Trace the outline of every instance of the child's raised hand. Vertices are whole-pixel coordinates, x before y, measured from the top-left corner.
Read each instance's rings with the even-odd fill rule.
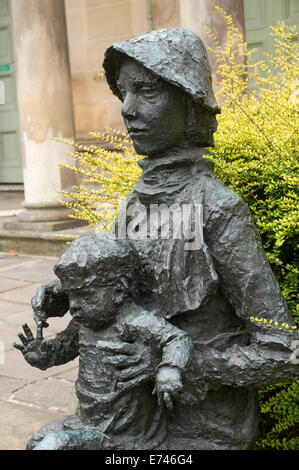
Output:
[[[50,356],[50,349],[48,343],[44,340],[43,335],[43,326],[41,320],[37,327],[37,334],[35,338],[31,330],[27,324],[22,325],[25,335],[22,333],[18,334],[19,339],[21,340],[22,344],[13,343],[13,346],[17,349],[21,351],[26,361],[31,365],[38,368],[44,370],[48,368]]]
[[[161,405],[164,403],[168,410],[173,411],[173,403],[171,398],[176,395],[182,390],[183,386],[181,372],[178,368],[174,367],[163,366],[159,370],[156,377],[156,381],[154,389],[152,394],[157,394],[158,404]]]

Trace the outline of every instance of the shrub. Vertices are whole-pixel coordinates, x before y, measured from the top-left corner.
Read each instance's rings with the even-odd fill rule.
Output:
[[[89,133],[100,145],[81,145],[68,140],[61,141],[75,147],[75,152],[67,152],[74,160],[74,166],[62,164],[62,166],[71,170],[80,176],[82,183],[74,187],[72,191],[59,191],[64,197],[60,202],[74,212],[70,217],[88,222],[89,226],[100,227],[101,231],[109,231],[117,216],[119,206],[126,196],[133,188],[141,173],[137,161],[141,158],[135,152],[130,137],[125,133],[108,128],[106,133]],[[100,146],[108,143],[112,150],[108,150]]]
[[[298,87],[299,83],[298,42],[294,41],[295,30],[282,22],[271,28],[275,44],[273,56],[265,54],[265,58],[257,63],[252,63],[252,56],[230,17],[218,8],[227,25],[227,39],[224,45],[219,44],[216,37],[210,32],[215,41],[215,46],[212,51],[218,64],[217,82],[221,88],[219,96],[222,106],[222,113],[218,119],[219,125],[215,138],[215,147],[212,151],[217,176],[243,198],[249,206],[256,225],[261,235],[265,251],[295,321],[299,324],[299,310],[296,300],[298,285],[297,245],[299,208],[298,201]],[[97,146],[82,148],[78,145],[73,156],[78,165],[70,168],[83,176],[84,181],[70,193],[64,193],[67,200],[63,203],[74,209],[74,217],[87,220],[91,226],[103,222],[102,228],[107,231],[117,213],[119,203],[133,187],[141,172],[136,163],[139,157],[135,154],[128,136],[115,131],[109,137],[104,134],[93,135],[101,142],[106,140],[115,145],[115,150],[109,151]],[[290,384],[278,384],[259,392],[261,419],[259,446],[270,449],[299,449],[299,438],[295,431],[299,421],[297,405],[299,393],[298,381]],[[98,185],[96,189],[87,187],[90,183]],[[245,61],[237,61],[241,56]]]

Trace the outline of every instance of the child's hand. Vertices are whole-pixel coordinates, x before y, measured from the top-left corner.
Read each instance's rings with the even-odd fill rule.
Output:
[[[43,335],[42,330],[43,329],[42,322],[39,322],[37,329],[37,335],[35,339],[31,330],[27,324],[23,324],[23,328],[25,335],[21,333],[18,335],[20,340],[21,340],[22,344],[13,343],[13,346],[17,349],[21,351],[26,361],[31,365],[40,369],[44,370],[48,368],[50,360],[50,349],[48,343],[43,339]]]
[[[168,410],[173,410],[173,405],[171,397],[176,395],[182,390],[183,386],[181,375],[181,371],[177,368],[164,366],[157,373],[155,386],[152,394],[157,394],[158,404],[161,405],[164,403]]]

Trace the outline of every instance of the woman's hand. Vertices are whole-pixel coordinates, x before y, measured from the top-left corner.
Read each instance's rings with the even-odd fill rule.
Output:
[[[103,359],[103,363],[108,364],[114,368],[114,375],[118,382],[118,388],[134,386],[138,383],[150,380],[154,378],[157,365],[152,348],[143,344],[138,342],[134,343],[130,343],[123,341],[116,342],[114,341],[97,341],[97,348],[105,352],[105,358]]]

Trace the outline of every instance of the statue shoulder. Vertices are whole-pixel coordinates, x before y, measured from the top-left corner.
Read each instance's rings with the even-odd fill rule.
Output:
[[[238,214],[243,215],[249,215],[249,209],[245,201],[237,194],[231,189],[224,184],[220,179],[215,176],[205,175],[204,178],[202,192],[204,193],[202,198],[205,212],[214,213],[218,213],[236,215]]]

